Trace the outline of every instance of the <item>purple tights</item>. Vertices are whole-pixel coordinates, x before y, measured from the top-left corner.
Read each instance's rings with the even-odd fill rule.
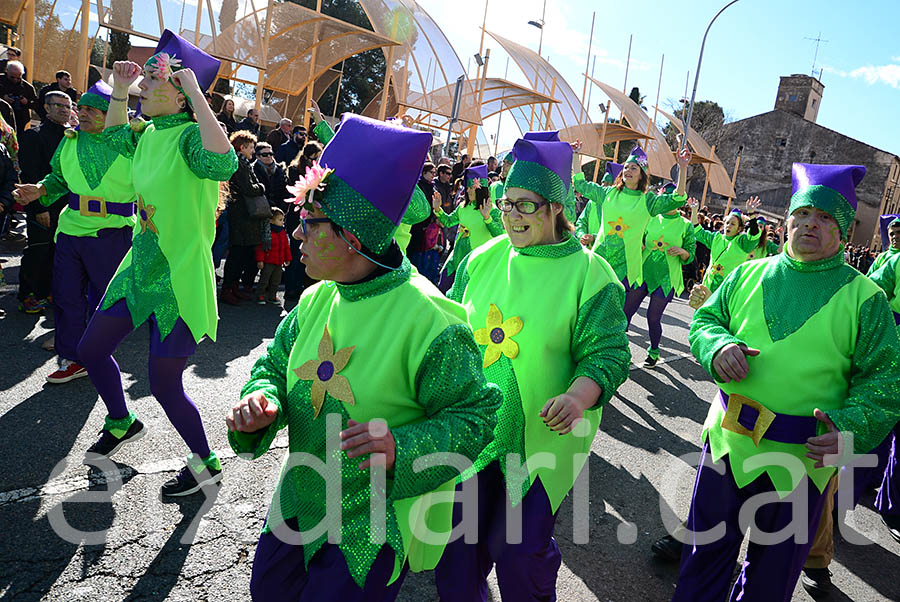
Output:
[[[647,315],[648,329],[651,349],[659,349],[662,333],[661,319],[665,309],[674,296],[674,288],[666,296],[658,286],[650,296],[650,300]],[[629,324],[644,298],[648,295],[646,283],[636,288],[629,288],[626,280],[626,296],[624,310]]]
[[[180,317],[174,330],[161,342],[155,320],[151,315],[151,347],[149,357],[149,382],[151,394],[157,399],[172,424],[192,452],[204,458],[208,456],[210,451],[201,418],[197,407],[184,391],[182,377],[188,359],[193,352],[191,334]],[[119,367],[112,354],[124,338],[135,329],[123,300],[107,310],[95,312],[78,346],[78,356],[105,404],[110,418],[121,419],[128,415]],[[174,351],[180,356],[172,357]]]

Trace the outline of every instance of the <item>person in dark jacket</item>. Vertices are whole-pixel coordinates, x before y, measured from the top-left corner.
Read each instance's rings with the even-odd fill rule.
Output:
[[[307,135],[306,128],[298,125],[293,127],[291,139],[279,146],[275,153],[275,160],[282,163],[288,164],[293,163],[304,147]]]
[[[235,107],[233,99],[226,99],[223,103],[220,111],[217,115],[217,118],[220,123],[224,124],[228,135],[232,134],[237,128],[237,123],[234,117],[234,111]]]
[[[258,122],[259,118],[259,113],[255,108],[249,109],[246,117],[235,126],[235,131],[246,131],[251,133],[255,136],[258,136],[260,127]]]
[[[35,106],[37,95],[32,85],[24,79],[24,67],[19,61],[10,61],[6,67],[6,73],[0,76],[0,98],[8,102],[13,109],[18,136],[21,137],[31,119],[30,111]]]
[[[279,121],[278,127],[272,129],[266,137],[266,142],[271,145],[273,149],[277,149],[282,144],[290,140],[292,127],[292,119],[284,118]]]
[[[423,165],[421,176],[417,184],[424,194],[429,203],[432,199],[435,191],[433,183],[436,175],[436,170],[435,166],[432,162],[428,161]]]
[[[69,72],[63,70],[56,72],[56,81],[41,88],[38,94],[36,104],[34,108],[39,115],[41,119],[45,118],[47,113],[44,107],[45,98],[48,93],[54,91],[58,91],[63,92],[69,96],[73,104],[77,104],[80,94],[76,88],[71,85],[71,76]]]
[[[4,230],[5,224],[9,220],[13,210],[14,200],[12,194],[17,178],[17,174],[8,151],[4,145],[0,142],[0,233]]]
[[[237,153],[239,161],[238,168],[229,181],[230,197],[227,206],[229,225],[229,250],[224,269],[224,275],[220,299],[227,304],[236,305],[242,300],[250,299],[257,271],[255,257],[255,248],[263,241],[264,227],[268,222],[267,218],[259,219],[250,217],[246,199],[265,194],[265,188],[257,179],[250,162],[256,145],[256,137],[248,132],[242,130],[231,134],[230,139]],[[243,282],[245,291],[240,291],[239,282]]]
[[[285,165],[274,160],[274,152],[271,145],[265,142],[258,142],[256,146],[256,159],[252,164],[254,172],[260,183],[264,185],[270,206],[280,208],[285,214],[288,210],[288,204],[286,199],[290,196],[286,189],[288,183]]]
[[[302,291],[308,283],[313,281],[306,276],[306,266],[301,262],[300,241],[291,235],[290,239],[292,259],[284,274],[285,300],[293,300],[299,298]],[[287,169],[288,183],[293,185],[319,157],[324,147],[319,142],[309,142],[303,148],[303,152],[297,156]],[[285,230],[290,233],[294,232],[300,224],[299,211],[295,211],[295,206],[291,206],[286,213]]]
[[[54,236],[59,213],[68,201],[68,195],[64,195],[48,208],[40,203],[31,203],[25,208],[28,245],[24,251],[20,269],[18,298],[21,303],[21,309],[27,313],[38,313],[49,307],[49,298],[51,294],[53,255],[55,251]],[[51,159],[63,137],[72,108],[71,98],[63,92],[53,91],[45,96],[46,117],[39,126],[26,130],[20,138],[19,161],[22,184],[38,184],[51,170]]]

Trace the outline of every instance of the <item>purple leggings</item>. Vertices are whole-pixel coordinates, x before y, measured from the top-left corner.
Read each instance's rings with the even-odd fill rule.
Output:
[[[149,382],[151,394],[157,399],[172,424],[192,452],[204,458],[208,456],[210,451],[201,418],[197,407],[184,391],[182,377],[186,365],[196,346],[192,336],[185,323],[179,318],[171,333],[161,340],[155,317],[149,319],[151,335],[149,359]],[[132,320],[124,300],[120,300],[111,307],[94,313],[78,346],[78,356],[107,408],[110,419],[124,419],[128,414],[119,367],[112,354],[124,338],[134,330]]]
[[[661,319],[666,307],[674,297],[674,288],[666,296],[661,287],[657,287],[650,296],[650,300],[647,315],[648,329],[651,349],[659,349],[662,333]],[[626,296],[624,310],[629,324],[644,298],[648,295],[648,287],[645,283],[635,288],[630,288],[626,279],[624,283],[626,287]]]

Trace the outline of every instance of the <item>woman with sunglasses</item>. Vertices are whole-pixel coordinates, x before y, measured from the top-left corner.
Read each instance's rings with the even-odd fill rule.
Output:
[[[504,197],[497,200],[507,237],[499,237],[472,251],[460,264],[450,297],[462,303],[483,356],[482,366],[486,379],[501,386],[503,399],[492,441],[460,480],[477,477],[479,517],[477,543],[467,543],[461,538],[448,545],[436,572],[436,582],[442,602],[487,600],[487,576],[494,565],[503,600],[555,600],[555,582],[562,558],[553,536],[556,512],[580,473],[600,420],[600,410],[627,376],[630,355],[625,334],[624,289],[606,260],[582,247],[565,212],[571,202],[572,148],[551,131],[518,140],[514,147],[516,160],[508,175]],[[508,532],[522,533],[521,543],[504,543]],[[462,520],[462,503],[454,506],[454,525]],[[466,491],[467,483],[461,483],[457,491]]]
[[[472,250],[504,232],[499,213],[490,203],[490,193],[487,167],[482,161],[476,161],[464,170],[465,196],[451,214],[444,213],[439,200],[432,198],[432,207],[435,215],[443,227],[448,228],[459,226],[452,254],[442,269],[448,280],[453,277],[460,262]]]

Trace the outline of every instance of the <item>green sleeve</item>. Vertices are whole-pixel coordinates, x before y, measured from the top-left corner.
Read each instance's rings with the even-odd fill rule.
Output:
[[[741,233],[736,239],[738,246],[744,251],[748,253],[752,252],[759,244],[759,240],[762,232],[761,230],[755,234],[751,234]]]
[[[698,224],[693,227],[696,242],[702,244],[711,250],[716,237],[721,235],[717,233],[707,230]]]
[[[778,254],[780,251],[779,245],[772,241],[767,241],[766,246],[767,255],[769,256]]]
[[[267,348],[266,353],[256,361],[251,371],[250,379],[241,390],[241,397],[260,390],[269,402],[275,404],[279,409],[276,420],[268,427],[252,433],[229,431],[228,435],[229,443],[236,454],[252,454],[253,459],[260,457],[268,450],[279,430],[285,427],[287,423],[285,404],[287,399],[286,378],[290,353],[296,339],[298,330],[298,304],[282,321],[277,328],[274,338]]]
[[[102,140],[112,149],[119,154],[129,159],[133,159],[140,134],[131,129],[130,123],[114,126],[104,129],[102,136]]]
[[[591,201],[598,205],[598,209],[602,208],[602,204],[604,201],[609,188],[601,186],[595,183],[586,180],[583,172],[579,172],[574,175],[573,182],[575,191],[589,199]]]
[[[445,213],[441,207],[434,211],[435,215],[443,227],[449,228],[459,224],[458,212],[461,206],[459,204],[452,213],[448,214]]]
[[[57,148],[53,154],[50,162],[51,172],[44,177],[39,184],[44,186],[46,190],[46,194],[39,199],[42,205],[46,206],[50,206],[61,197],[69,192],[67,183],[64,178],[62,173],[60,156],[62,147],[65,142],[65,137],[63,141]]]
[[[424,494],[459,475],[459,471],[451,466],[436,465],[417,472],[412,466],[418,458],[436,452],[461,454],[473,461],[492,439],[498,409],[502,400],[502,393],[496,385],[487,383],[482,372],[482,358],[471,331],[466,324],[456,324],[446,328],[430,345],[416,375],[417,402],[425,409],[426,420],[392,429],[396,447],[393,484],[390,495],[393,500]]]
[[[897,263],[890,261],[884,263],[876,270],[867,276],[876,283],[886,294],[889,301],[893,299],[896,295],[895,290],[896,284],[896,271]]]
[[[687,259],[681,259],[679,258],[682,264],[686,264],[690,263],[694,260],[696,251],[697,237],[694,229],[688,222],[685,226],[681,247],[690,254]]]
[[[588,200],[581,213],[578,217],[575,224],[575,237],[580,240],[585,234],[590,234],[589,229],[590,215],[593,210],[593,201]]]
[[[742,271],[740,266],[728,275],[721,286],[715,290],[705,304],[695,311],[691,324],[689,334],[689,340],[692,353],[704,369],[716,380],[720,380],[713,367],[713,360],[716,354],[725,346],[732,343],[739,344],[744,343],[729,331],[730,317],[730,311],[728,305],[728,299],[734,284],[740,277]]]
[[[878,293],[865,301],[860,309],[858,337],[852,360],[848,396],[843,407],[826,412],[840,431],[851,431],[854,435],[854,453],[867,453],[879,445],[900,420],[900,366],[897,361],[900,350],[900,341],[891,311],[884,296]]]
[[[687,199],[687,195],[667,194],[657,196],[649,191],[645,196],[648,210],[651,215],[656,215],[663,214],[674,209],[677,209],[684,205]]]
[[[504,229],[500,213],[498,209],[492,208],[489,214],[491,221],[489,222],[485,222],[485,224],[492,237],[494,237],[504,234]]]
[[[468,253],[462,260],[456,268],[454,281],[452,286],[447,293],[447,297],[452,300],[461,303],[470,278],[467,269],[468,263],[471,253]]]
[[[189,168],[198,178],[219,181],[228,181],[238,167],[238,160],[235,152],[232,147],[225,153],[216,153],[208,150],[203,147],[199,125],[195,123],[185,128],[179,139],[179,145],[180,151]]]
[[[322,120],[317,123],[313,130],[313,132],[317,138],[323,145],[327,145],[334,136],[335,132],[325,120]]]
[[[403,224],[412,225],[417,224],[427,219],[432,212],[432,208],[429,200],[425,198],[425,194],[414,194],[408,207],[401,220]]]
[[[627,321],[623,310],[625,298],[624,288],[617,282],[611,282],[578,308],[570,352],[577,366],[570,383],[582,376],[589,378],[599,385],[602,391],[595,406],[590,409],[599,409],[609,401],[617,389],[628,377],[631,357],[628,340],[626,335]]]

